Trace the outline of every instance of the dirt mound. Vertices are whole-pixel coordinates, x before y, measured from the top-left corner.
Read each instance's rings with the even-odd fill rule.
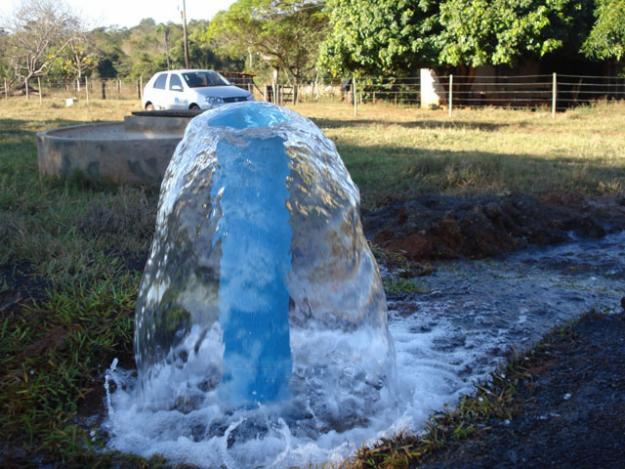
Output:
[[[363,213],[365,231],[369,239],[382,249],[402,253],[409,259],[417,261],[424,260],[466,258],[474,259],[483,258],[512,251],[532,245],[548,245],[563,242],[574,236],[600,238],[607,233],[625,229],[625,204],[623,200],[548,196],[540,198],[524,195],[512,195],[503,197],[491,196],[467,197],[443,196],[424,196],[414,199],[394,203],[376,210]]]

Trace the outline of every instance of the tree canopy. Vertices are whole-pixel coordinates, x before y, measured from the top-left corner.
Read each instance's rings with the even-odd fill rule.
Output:
[[[270,67],[283,70],[297,83],[314,69],[320,42],[324,39],[327,21],[327,17],[319,3],[309,0],[237,0],[228,10],[218,13],[209,26],[205,37],[214,49],[232,58],[245,58],[248,70],[253,68],[255,58]]]
[[[519,58],[525,56],[543,57],[563,47],[569,36],[568,31],[576,23],[576,19],[584,14],[588,2],[579,2],[575,0],[446,0],[441,4],[440,19],[442,30],[440,37],[441,48],[439,57],[441,62],[452,66],[463,65],[475,67],[483,65],[511,65]]]
[[[580,45],[579,34],[584,33],[585,21],[592,12],[593,1],[557,0],[381,0],[374,2],[363,0],[328,0],[327,7],[330,12],[330,32],[322,47],[319,65],[333,74],[340,74],[342,70],[362,71],[366,73],[399,73],[430,65],[477,67],[481,65],[512,65],[519,58],[531,56],[540,58],[574,43],[577,51]]]
[[[625,0],[597,0],[597,6],[595,12],[596,21],[582,49],[586,55],[593,58],[602,60],[611,59],[621,62],[625,56]]]
[[[71,43],[76,40],[79,29],[79,21],[64,4],[50,0],[26,0],[19,7],[6,27],[9,33],[3,40],[6,50],[6,59],[14,77],[21,80],[42,75],[48,71],[52,65],[68,48]]]
[[[328,0],[326,8],[330,13],[330,31],[328,37],[322,46],[319,64],[333,75],[337,75],[347,70],[358,71],[365,73],[396,73],[435,63],[438,54],[437,35],[440,29],[437,20],[438,6],[439,2],[435,0],[381,0],[373,3],[368,0]]]

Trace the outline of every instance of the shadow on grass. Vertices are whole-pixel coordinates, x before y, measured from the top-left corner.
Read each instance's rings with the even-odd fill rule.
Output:
[[[0,137],[28,134],[34,134],[38,131],[43,130],[47,130],[53,128],[84,124],[90,123],[89,122],[63,119],[56,119],[40,121],[43,125],[32,128],[34,121],[13,119],[0,119]]]
[[[320,128],[334,128],[351,127],[379,125],[390,126],[399,126],[408,129],[421,129],[425,130],[434,129],[462,129],[477,130],[491,132],[510,126],[510,124],[504,123],[471,122],[452,120],[426,120],[404,121],[391,121],[383,119],[376,120],[374,119],[340,119],[318,118],[311,118]]]
[[[353,179],[360,188],[365,205],[379,206],[391,200],[400,200],[427,193],[482,194],[489,193],[498,194],[512,191],[532,194],[559,193],[564,194],[573,193],[581,195],[617,195],[625,192],[624,168],[607,159],[597,159],[583,158],[566,155],[551,158],[527,154],[496,153],[473,151],[432,150],[398,144],[390,146],[386,145],[363,146],[343,143],[339,141],[337,147]]]

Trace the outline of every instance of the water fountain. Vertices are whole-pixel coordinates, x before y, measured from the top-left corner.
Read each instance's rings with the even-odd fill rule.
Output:
[[[203,415],[203,422],[195,424],[195,438],[209,440],[219,434],[219,426],[229,428],[245,412],[268,412],[262,423],[251,417],[249,430],[241,433],[270,433],[272,426],[286,425],[301,434],[339,431],[364,424],[392,389],[394,352],[388,331],[386,303],[377,265],[363,235],[359,214],[359,194],[334,146],[312,122],[291,111],[264,103],[243,103],[223,107],[196,117],[189,126],[169,165],[162,184],[154,240],[141,285],[137,305],[135,341],[138,381],[133,399],[137,408],[154,412],[176,410],[185,414]]]

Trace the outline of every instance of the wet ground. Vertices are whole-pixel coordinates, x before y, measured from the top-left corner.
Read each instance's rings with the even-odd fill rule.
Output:
[[[614,314],[622,310],[621,299],[625,294],[625,232],[605,236],[599,240],[570,238],[568,243],[545,249],[528,249],[507,257],[476,261],[451,261],[437,264],[434,274],[414,279],[418,292],[389,296],[390,326],[397,350],[397,365],[401,388],[411,390],[404,398],[413,402],[406,405],[404,418],[395,420],[395,428],[421,430],[427,417],[447,404],[453,404],[462,395],[471,394],[477,382],[485,380],[503,361],[508,350],[524,351],[531,347],[553,327],[575,318],[592,309]],[[393,277],[393,273],[386,271],[384,275]]]
[[[504,258],[475,261],[454,261],[438,264],[434,274],[414,280],[419,292],[389,296],[392,333],[395,339],[399,362],[405,362],[407,373],[412,363],[416,374],[422,370],[429,375],[432,367],[440,367],[437,379],[448,382],[450,395],[469,391],[473,382],[487,377],[509,348],[526,349],[554,326],[574,318],[591,309],[608,312],[617,312],[621,310],[620,300],[625,294],[625,231],[607,236],[600,240],[574,240],[556,247],[528,250]]]
[[[269,467],[273,464],[301,466],[339,462],[353,454],[363,444],[374,444],[378,439],[391,437],[398,432],[421,432],[431,415],[455,404],[461,396],[474,393],[475,385],[485,380],[504,360],[510,350],[524,351],[529,349],[554,327],[576,318],[592,309],[614,315],[622,310],[621,299],[625,294],[625,232],[609,234],[600,239],[580,238],[571,233],[566,243],[546,248],[527,249],[512,255],[484,260],[438,262],[432,275],[405,280],[413,284],[410,293],[389,294],[390,329],[397,353],[395,395],[355,427],[315,434],[302,434],[296,422],[284,421],[274,432],[270,427],[257,439],[229,442],[226,437],[255,416],[241,415],[226,431],[223,438],[217,437],[200,442],[175,440],[174,435],[155,434],[142,437],[141,451],[131,446],[132,440],[116,438],[116,448],[149,456],[159,453],[173,461],[199,465],[209,460],[208,450],[233,467],[244,467],[253,460]],[[562,367],[581,383],[593,366],[613,377],[618,376],[604,366],[607,355],[597,356],[580,349],[579,360],[567,362],[566,354],[562,353]],[[536,438],[525,450],[521,443],[508,441],[509,457],[521,464],[524,452],[540,454],[546,443]],[[545,383],[552,396],[573,395],[578,389],[563,390],[556,378]],[[577,440],[586,430],[583,421],[570,420],[570,434]],[[595,398],[607,410],[615,401],[614,394],[594,393]],[[461,456],[449,465],[472,465],[471,456]],[[621,345],[619,334],[605,338],[614,347]],[[397,276],[397,270],[384,270],[387,281]],[[177,422],[180,416],[171,414],[171,422]],[[151,415],[141,415],[145,422],[151,421]],[[544,418],[553,418],[548,410]]]
[[[564,335],[552,335],[528,371],[531,376],[520,384],[511,406],[515,411],[512,419],[491,422],[489,428],[474,437],[432,455],[423,466],[429,468],[454,467],[603,467],[623,467],[625,463],[625,314],[609,316],[590,314],[577,323]]]

